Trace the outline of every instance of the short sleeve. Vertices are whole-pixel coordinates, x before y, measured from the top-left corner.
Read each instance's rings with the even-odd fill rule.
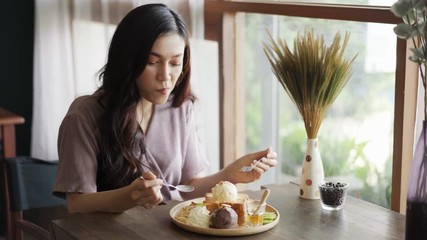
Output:
[[[60,126],[58,138],[58,147],[59,163],[57,173],[56,181],[53,192],[56,196],[64,197],[66,193],[88,193],[97,191],[96,183],[97,165],[97,148],[94,125],[85,117],[78,114],[73,114],[66,116]]]
[[[188,131],[187,133],[186,150],[184,154],[184,160],[182,172],[182,177],[181,182],[187,182],[195,177],[206,169],[209,165],[206,155],[202,146],[200,138],[198,134],[195,120],[193,104],[192,103],[188,105],[187,120],[187,127]]]

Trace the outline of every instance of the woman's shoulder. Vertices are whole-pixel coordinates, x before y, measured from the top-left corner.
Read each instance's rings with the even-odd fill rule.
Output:
[[[191,98],[187,98],[183,103],[181,106],[181,107],[187,111],[191,110],[193,109],[195,100]]]
[[[180,122],[185,125],[189,123],[187,122],[191,119],[192,114],[193,116],[194,102],[192,99],[187,99],[179,106],[175,107],[172,103],[173,103],[173,99],[171,98],[164,104],[158,105],[157,104],[155,108],[156,114],[156,118],[160,120],[161,119],[168,121],[176,122],[176,123]]]
[[[192,112],[194,107],[194,99],[190,97],[183,101],[183,102],[180,106],[176,107],[173,106],[173,96],[171,96],[168,101],[164,104],[159,106],[159,109],[162,109],[167,111],[171,113],[172,114],[185,113],[187,116],[187,114]]]
[[[76,115],[88,117],[92,117],[99,116],[103,111],[104,107],[97,93],[93,93],[95,94],[87,95],[83,95],[78,97],[72,102],[68,111],[67,116],[74,115]]]

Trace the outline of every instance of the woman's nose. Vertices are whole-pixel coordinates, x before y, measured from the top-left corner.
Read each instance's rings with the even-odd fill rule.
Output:
[[[167,65],[169,64],[162,64],[162,65],[159,70],[157,78],[159,79],[157,80],[164,81],[168,81],[172,79],[171,73],[170,70],[171,70],[169,66]]]

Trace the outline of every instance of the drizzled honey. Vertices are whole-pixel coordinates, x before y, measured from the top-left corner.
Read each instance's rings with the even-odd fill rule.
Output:
[[[248,221],[249,225],[254,226],[258,226],[262,225],[263,221],[263,215],[261,214],[252,214],[254,215],[249,214],[248,217]]]

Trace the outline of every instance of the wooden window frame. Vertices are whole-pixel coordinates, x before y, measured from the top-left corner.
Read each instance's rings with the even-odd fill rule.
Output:
[[[241,27],[237,12],[315,18],[365,22],[396,24],[402,21],[391,13],[390,7],[303,3],[234,0],[232,1],[223,0],[205,0],[205,38],[219,42],[219,49],[220,129],[220,164],[221,168],[237,158],[241,147],[241,137],[238,119],[240,113],[238,99],[242,98],[236,90],[236,84],[239,75],[236,68],[238,64],[236,56],[238,51],[235,40],[237,32]],[[395,94],[394,117],[393,154],[391,209],[395,212],[406,213],[406,197],[408,176],[413,154],[417,88],[417,66],[408,60],[410,43],[397,38],[396,55]]]

